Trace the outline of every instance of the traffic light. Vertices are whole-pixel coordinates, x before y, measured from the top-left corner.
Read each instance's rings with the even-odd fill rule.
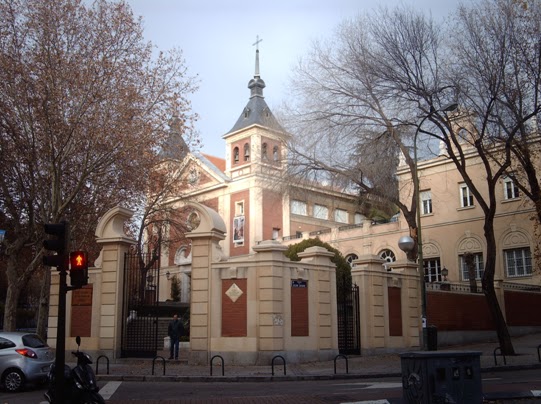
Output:
[[[71,287],[76,288],[80,288],[88,284],[88,257],[86,251],[74,251],[70,253],[70,271]]]
[[[43,248],[52,252],[56,252],[56,255],[47,255],[43,257],[43,265],[51,267],[56,267],[60,270],[65,261],[65,254],[67,247],[69,236],[69,227],[66,221],[56,224],[44,224],[44,229],[45,233],[54,237],[53,239],[43,240]]]

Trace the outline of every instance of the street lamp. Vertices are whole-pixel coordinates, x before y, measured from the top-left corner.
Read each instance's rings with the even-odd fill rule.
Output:
[[[434,113],[441,112],[450,112],[456,110],[458,105],[455,103],[438,110],[431,108],[430,112],[425,116],[417,126],[414,138],[414,173],[412,173],[412,177],[414,188],[414,196],[417,202],[416,212],[417,230],[418,269],[420,278],[421,300],[422,298],[421,307],[422,330],[421,339],[421,346],[422,350],[427,350],[427,327],[426,304],[426,291],[422,243],[421,208],[418,168],[417,145],[417,141],[418,135],[424,122],[431,117]]]

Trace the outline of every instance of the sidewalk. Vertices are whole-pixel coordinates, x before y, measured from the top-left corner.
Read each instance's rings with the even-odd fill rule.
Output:
[[[271,365],[263,366],[241,366],[225,363],[222,370],[221,361],[218,357],[213,360],[212,375],[210,365],[200,366],[187,365],[187,351],[181,352],[181,359],[177,361],[158,359],[154,361],[154,374],[152,374],[153,359],[121,359],[116,363],[111,363],[108,376],[106,372],[107,368],[105,359],[100,360],[97,373],[98,380],[110,381],[114,380],[147,381],[171,379],[178,380],[187,378],[200,381],[219,378],[222,382],[228,379],[252,381],[275,380],[292,380],[333,378],[401,376],[401,363],[399,354],[390,354],[370,356],[349,356],[347,360],[343,357],[339,357],[334,361],[315,362],[296,364],[285,363],[285,370],[281,358],[276,358],[274,365],[274,377]],[[517,356],[503,357],[498,353],[494,358],[494,349],[498,346],[497,342],[482,343],[441,348],[440,351],[478,351],[482,353],[480,359],[482,372],[504,370],[536,368],[541,368],[541,363],[538,358],[538,347],[541,343],[541,334],[532,334],[525,336],[512,338]],[[163,358],[167,358],[168,354],[164,352],[158,352]]]

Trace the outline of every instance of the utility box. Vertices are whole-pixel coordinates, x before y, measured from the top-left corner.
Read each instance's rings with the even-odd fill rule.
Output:
[[[435,352],[419,351],[400,354],[401,360],[403,395],[404,403],[418,404],[423,403],[464,403],[479,404],[483,402],[480,366],[480,358],[481,352],[473,351],[441,351]]]

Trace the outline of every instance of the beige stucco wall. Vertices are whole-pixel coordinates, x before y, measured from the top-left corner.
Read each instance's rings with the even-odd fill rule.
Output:
[[[430,190],[433,204],[433,213],[421,217],[424,259],[439,257],[441,265],[449,270],[448,280],[454,283],[465,282],[460,273],[460,255],[466,251],[481,252],[486,256],[486,245],[483,231],[484,213],[476,200],[473,207],[461,208],[459,186],[463,181],[451,161],[442,156],[419,164],[420,191]],[[536,270],[529,276],[507,277],[505,269],[504,250],[511,248],[529,247],[533,257],[536,244],[534,233],[534,222],[531,218],[534,212],[532,206],[524,196],[509,200],[504,199],[504,186],[503,180],[498,183],[497,192],[497,207],[494,225],[497,247],[495,279],[509,282],[540,284],[541,274]],[[398,221],[392,223],[376,224],[366,220],[361,227],[344,230],[333,228],[331,232],[317,236],[323,241],[329,243],[341,251],[343,255],[354,254],[360,257],[367,254],[378,255],[385,249],[393,252],[397,260],[405,259],[405,254],[397,247],[400,236],[409,235],[409,229],[403,216],[399,215]],[[401,200],[407,203],[411,198],[412,191],[411,176],[406,166],[401,166],[398,171]],[[484,169],[474,155],[469,155],[470,172],[478,185],[486,183],[482,173]],[[285,244],[295,243],[299,240],[286,240]]]

